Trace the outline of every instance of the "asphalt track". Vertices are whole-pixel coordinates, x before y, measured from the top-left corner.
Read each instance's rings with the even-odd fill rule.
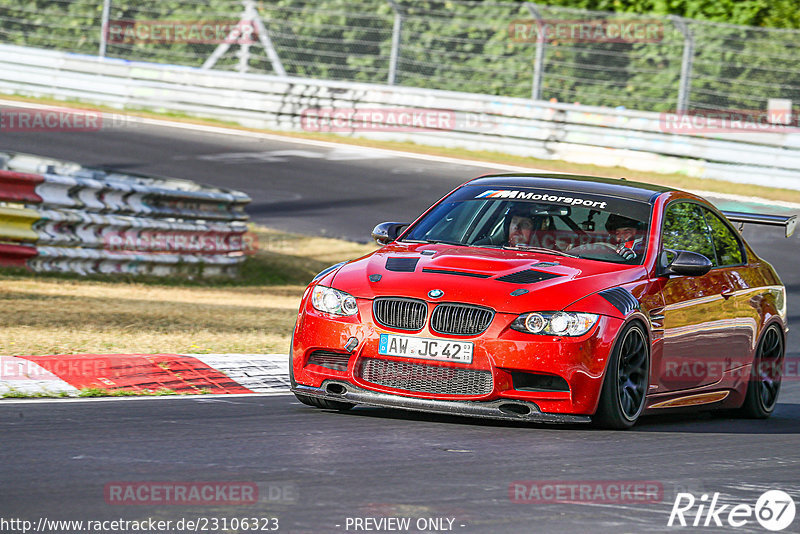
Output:
[[[775,415],[768,421],[738,420],[708,415],[649,417],[629,432],[610,432],[581,427],[532,426],[362,408],[343,414],[310,409],[287,395],[220,398],[134,399],[104,401],[4,401],[0,408],[0,518],[102,519],[279,517],[281,532],[354,532],[346,518],[412,517],[411,532],[448,530],[414,528],[417,518],[450,518],[453,532],[599,532],[715,531],[766,532],[754,519],[741,528],[666,528],[676,492],[720,493],[719,502],[753,504],[766,489],[783,489],[800,505],[800,379],[796,366],[785,382]],[[365,240],[373,224],[385,220],[407,221],[460,182],[493,168],[406,158],[352,147],[336,148],[269,139],[252,139],[142,125],[136,128],[90,133],[2,133],[0,149],[33,153],[128,171],[181,177],[246,191],[254,198],[249,210],[252,219],[275,228]],[[121,506],[105,502],[104,485],[121,481],[242,481],[259,483],[263,501],[249,506]],[[658,482],[664,493],[657,503],[522,503],[511,500],[509,489],[515,481],[555,481],[642,480]],[[760,254],[775,265],[789,289],[790,323],[799,324],[800,273],[797,269],[799,236],[784,240],[779,230],[746,230],[747,238]],[[790,360],[800,359],[796,326],[786,343]],[[800,531],[800,517],[787,531]]]

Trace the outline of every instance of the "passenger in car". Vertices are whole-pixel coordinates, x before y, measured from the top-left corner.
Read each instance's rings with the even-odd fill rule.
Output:
[[[548,217],[533,216],[530,208],[515,206],[510,209],[506,215],[506,235],[508,235],[507,244],[510,246],[527,245],[531,245],[535,244],[534,233],[540,231],[549,229],[551,225]]]

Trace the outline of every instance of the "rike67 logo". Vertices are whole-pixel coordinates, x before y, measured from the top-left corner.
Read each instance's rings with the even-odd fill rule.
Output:
[[[791,496],[782,490],[769,490],[762,494],[753,506],[744,503],[736,504],[718,504],[719,493],[714,493],[709,501],[709,494],[704,494],[698,499],[691,493],[677,493],[667,525],[671,527],[721,527],[725,526],[736,527],[742,527],[755,520],[764,528],[771,531],[782,531],[793,523],[796,511],[794,502]]]

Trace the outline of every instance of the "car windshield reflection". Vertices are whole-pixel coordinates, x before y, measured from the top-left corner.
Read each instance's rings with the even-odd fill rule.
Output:
[[[641,264],[643,260],[651,208],[649,203],[582,193],[579,199],[553,191],[525,190],[511,192],[487,190],[475,187],[466,187],[458,190],[438,205],[408,230],[402,241],[416,243],[432,243],[533,252],[616,263]],[[512,192],[515,198],[507,198]]]

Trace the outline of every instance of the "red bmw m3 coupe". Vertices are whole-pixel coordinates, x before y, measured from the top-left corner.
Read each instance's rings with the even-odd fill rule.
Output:
[[[315,407],[344,410],[359,404],[518,421],[575,423],[592,421],[609,428],[630,428],[642,414],[675,410],[732,409],[747,417],[767,418],[776,406],[781,380],[787,324],[786,291],[774,269],[751,249],[731,222],[782,225],[789,236],[794,228],[795,217],[720,212],[704,199],[682,191],[623,180],[566,175],[510,174],[479,177],[453,190],[411,224],[382,223],[372,233],[382,248],[364,257],[330,267],[315,277],[304,293],[292,337],[290,368],[292,390],[301,402]]]

